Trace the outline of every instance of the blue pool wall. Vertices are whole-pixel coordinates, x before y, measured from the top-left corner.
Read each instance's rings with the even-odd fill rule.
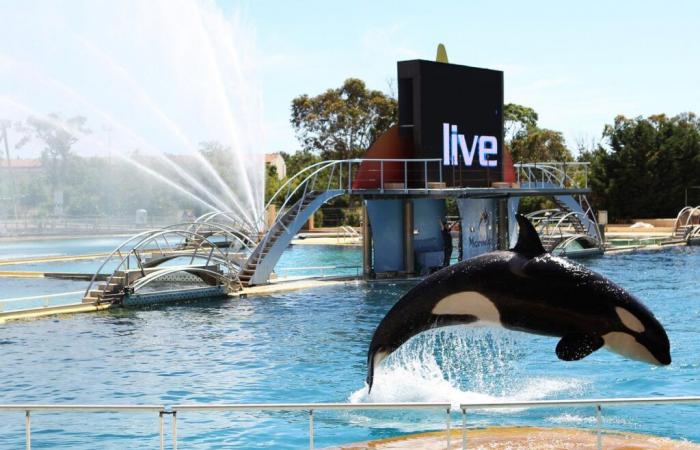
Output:
[[[390,200],[367,200],[367,209],[372,233],[374,248],[373,260],[375,273],[403,271],[405,266],[403,258],[404,253],[403,232],[403,200],[398,199]]]
[[[393,199],[391,200],[367,200],[367,207],[373,238],[373,253],[374,269],[376,273],[391,272],[405,271],[404,253],[404,225],[403,221],[404,213],[404,199]],[[442,239],[440,231],[440,220],[445,217],[445,201],[441,199],[412,199],[413,207],[414,235],[414,253],[420,253],[434,251],[442,251]]]

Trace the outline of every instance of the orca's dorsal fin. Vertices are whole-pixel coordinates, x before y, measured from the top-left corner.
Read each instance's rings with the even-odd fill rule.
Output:
[[[519,228],[518,240],[512,251],[528,257],[533,257],[544,254],[545,250],[542,245],[539,235],[529,220],[524,216],[520,214],[516,214],[516,218],[518,222]]]

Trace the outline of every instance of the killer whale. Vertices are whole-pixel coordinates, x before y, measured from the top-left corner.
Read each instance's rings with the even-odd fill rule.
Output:
[[[650,311],[635,297],[608,279],[574,262],[546,253],[535,229],[525,216],[517,214],[519,229],[517,245],[509,251],[497,251],[478,256],[445,268],[429,276],[404,295],[381,320],[372,337],[367,356],[367,384],[371,392],[375,367],[413,336],[432,328],[481,322],[514,330],[560,338],[555,350],[558,358],[567,361],[579,360],[603,347],[629,358],[657,365],[671,364],[669,340],[663,327]]]

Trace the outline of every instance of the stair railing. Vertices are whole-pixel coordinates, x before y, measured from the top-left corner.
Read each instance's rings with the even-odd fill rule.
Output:
[[[581,183],[572,176],[583,168],[583,187],[588,188],[588,170],[589,162],[537,162],[535,163],[515,163],[517,182],[530,184],[535,183],[549,183],[559,187],[577,186]]]
[[[588,219],[588,226],[587,233],[590,237],[590,227],[593,226],[594,228],[594,234],[599,244],[599,248],[604,248],[605,243],[594,211],[592,207],[584,194],[579,197],[579,204],[584,212],[585,217]]]

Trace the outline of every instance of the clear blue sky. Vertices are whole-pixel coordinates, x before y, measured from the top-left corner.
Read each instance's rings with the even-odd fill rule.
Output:
[[[238,2],[219,0],[218,4],[228,13],[238,10],[254,29],[254,41],[261,58],[259,69],[263,91],[268,151],[293,150],[298,147],[289,123],[289,107],[292,97],[302,93],[313,95],[340,84],[347,77],[360,77],[372,88],[388,90],[389,80],[395,78],[396,61],[415,58],[434,59],[437,42],[445,43],[451,63],[505,70],[505,100],[533,107],[540,114],[540,125],[562,131],[572,148],[580,138],[589,141],[599,138],[604,125],[620,113],[629,116],[700,111],[700,40],[697,33],[700,20],[700,2],[626,1],[547,2],[425,1],[256,1]]]

